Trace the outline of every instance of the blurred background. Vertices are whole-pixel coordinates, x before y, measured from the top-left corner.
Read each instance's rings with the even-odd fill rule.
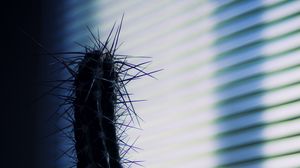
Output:
[[[214,167],[247,168],[288,168],[300,166],[300,34],[300,0],[188,0],[184,1],[176,0],[153,0],[149,1],[135,0],[87,0],[83,1],[75,0],[53,1],[47,0],[40,4],[40,34],[36,35],[50,51],[79,51],[83,49],[74,43],[90,44],[87,26],[91,27],[94,31],[100,30],[101,39],[105,40],[114,23],[119,23],[124,13],[124,19],[120,39],[123,43],[118,51],[119,54],[151,56],[153,63],[146,69],[150,71],[160,69],[165,69],[155,75],[156,80],[147,77],[131,83],[128,89],[134,94],[132,99],[145,99],[149,101],[135,104],[136,112],[145,120],[141,123],[142,131],[132,129],[129,133],[133,140],[139,136],[136,146],[143,148],[138,153],[132,152],[127,155],[133,160],[144,160],[143,165],[147,168],[209,168]],[[48,159],[40,159],[39,167],[67,167],[71,165],[69,156],[63,156],[53,162]],[[53,151],[52,155],[60,155],[54,149],[66,150],[67,142],[59,140],[47,151]],[[39,67],[47,71],[48,58],[39,58]],[[144,60],[131,59],[132,62],[139,62]],[[49,107],[45,113],[52,112]]]

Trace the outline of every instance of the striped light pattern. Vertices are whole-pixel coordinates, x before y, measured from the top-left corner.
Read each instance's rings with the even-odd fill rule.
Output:
[[[88,1],[83,4],[73,0],[68,0],[69,4],[64,4],[68,9],[61,21],[66,22],[61,38],[64,39],[64,50],[75,50],[73,42],[88,43],[86,25],[99,27],[101,35],[105,40],[113,24],[125,14],[121,35],[122,44],[118,52],[122,54],[152,56],[153,63],[146,69],[149,71],[163,68],[164,70],[156,74],[157,80],[146,78],[136,81],[129,86],[129,91],[134,92],[133,99],[147,99],[147,102],[139,103],[135,105],[137,111],[143,120],[141,125],[143,131],[131,130],[129,134],[133,141],[138,136],[137,146],[143,149],[137,153],[133,151],[128,154],[129,159],[144,160],[143,165],[148,168],[172,168],[249,167],[264,167],[275,168],[296,167],[300,165],[300,100],[300,0],[213,0],[161,0],[146,1],[138,0],[114,0]],[[145,60],[131,59],[132,63]]]

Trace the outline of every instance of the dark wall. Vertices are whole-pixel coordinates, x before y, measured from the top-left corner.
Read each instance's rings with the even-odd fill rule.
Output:
[[[0,149],[1,153],[0,160],[0,167],[7,168],[31,168],[35,167],[36,156],[34,154],[36,146],[36,114],[34,106],[32,106],[32,101],[36,95],[37,88],[35,84],[37,80],[38,72],[38,68],[39,57],[38,53],[39,49],[22,31],[26,32],[39,42],[40,36],[41,24],[41,3],[37,0],[32,0],[22,1],[20,0],[3,3],[1,3],[1,45],[0,85],[1,105],[0,110],[1,114],[0,119],[0,143]]]

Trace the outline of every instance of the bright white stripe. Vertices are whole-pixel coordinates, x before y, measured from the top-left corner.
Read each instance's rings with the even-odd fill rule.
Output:
[[[300,143],[296,143],[300,140],[300,137],[291,137],[293,138],[289,138],[275,141],[267,143],[263,145],[255,145],[244,148],[240,148],[234,151],[231,151],[224,154],[224,159],[220,161],[220,164],[228,164],[244,160],[251,159],[258,157],[263,157],[261,156],[268,157],[275,156],[277,155],[300,150]]]
[[[294,154],[278,157],[269,159],[262,161],[254,162],[246,164],[244,164],[240,166],[232,166],[232,168],[249,168],[258,167],[269,168],[280,167],[284,168],[286,167],[291,168],[295,168],[299,166],[300,162],[300,154],[296,153],[298,154]]]

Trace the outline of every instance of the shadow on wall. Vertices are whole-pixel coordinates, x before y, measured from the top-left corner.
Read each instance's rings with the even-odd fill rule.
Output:
[[[263,60],[262,45],[259,40],[262,36],[262,27],[258,23],[262,21],[263,10],[258,7],[262,5],[261,0],[255,0],[251,1],[236,1],[223,7],[215,12],[214,16],[218,22],[214,30],[219,40],[214,44],[214,48],[218,53],[215,60],[215,66],[219,68],[215,76],[215,80],[218,85],[215,93],[218,100],[217,106],[218,116],[218,132],[217,137],[218,147],[217,154],[220,167],[237,167],[255,161],[259,161],[262,151],[261,144],[263,127],[259,124],[262,119],[262,98],[260,94],[264,91],[260,89],[263,78],[262,65],[261,60]]]

